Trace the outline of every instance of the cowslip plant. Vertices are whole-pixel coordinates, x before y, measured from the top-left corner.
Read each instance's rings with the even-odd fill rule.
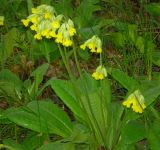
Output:
[[[150,89],[146,89],[145,86],[140,85],[134,80],[121,72],[114,69],[110,72],[102,62],[102,53],[103,53],[101,40],[96,34],[79,46],[83,50],[88,49],[93,53],[100,57],[98,66],[92,75],[91,75],[81,70],[77,54],[78,47],[74,41],[74,37],[77,33],[72,20],[67,18],[63,15],[57,15],[53,7],[46,5],[42,5],[32,9],[32,14],[22,21],[27,28],[30,24],[30,28],[36,32],[34,36],[35,40],[42,40],[45,38],[52,40],[53,39],[57,44],[63,61],[69,76],[69,80],[51,79],[48,83],[60,98],[68,107],[73,113],[76,122],[71,122],[68,116],[56,106],[50,102],[41,101],[32,101],[26,107],[10,109],[7,113],[7,117],[14,122],[22,126],[38,132],[60,135],[63,139],[59,141],[42,146],[40,149],[47,149],[47,145],[54,148],[57,144],[61,149],[67,142],[70,150],[76,150],[77,147],[83,149],[91,149],[96,150],[100,149],[111,150],[121,150],[128,149],[128,145],[132,146],[137,142],[146,138],[145,129],[141,123],[140,118],[151,103],[151,101],[155,100],[160,93],[160,87],[153,87],[155,90],[154,96]],[[110,80],[107,78],[107,74],[111,75],[114,79],[118,81],[128,90],[130,94],[122,104],[117,101],[112,101],[111,96]],[[68,61],[67,50],[69,50],[73,48],[73,53],[79,77],[78,79],[74,75]],[[134,130],[138,131],[139,130],[144,131],[140,134],[134,133],[133,138],[125,138],[130,136]],[[134,112],[124,109],[123,105],[132,108]],[[20,119],[15,115],[19,113]],[[24,116],[28,119],[24,120],[23,116]]]

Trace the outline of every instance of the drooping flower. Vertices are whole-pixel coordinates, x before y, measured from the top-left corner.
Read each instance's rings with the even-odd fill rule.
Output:
[[[63,23],[58,30],[57,35],[55,41],[56,42],[61,44],[66,47],[72,46],[73,43],[71,37],[75,35],[76,33],[76,28],[75,30],[74,25],[71,19],[67,20],[69,21]]]
[[[51,6],[45,5],[41,5],[36,8],[32,8],[32,14],[27,17],[27,19],[23,19],[21,20],[22,22],[26,27],[29,26],[29,23],[31,23],[31,26],[30,26],[31,30],[36,31],[35,35],[34,36],[35,39],[40,40],[43,38],[41,37],[49,38],[53,37],[53,30],[55,33],[55,28],[52,27],[53,20],[56,18],[55,15],[55,11],[53,7]],[[56,28],[58,28],[57,26]]]
[[[129,96],[122,104],[128,108],[133,108],[131,109],[137,113],[142,113],[143,111],[146,107],[143,95],[141,94],[139,90],[137,90],[135,91],[129,95]]]
[[[26,28],[29,24],[30,20],[28,19],[22,19],[21,21],[24,25]]]
[[[107,78],[107,72],[105,67],[101,65],[97,67],[96,70],[92,75],[92,77],[96,79],[97,80],[101,80],[105,78],[106,76]]]
[[[99,37],[95,35],[93,37],[89,39],[84,43],[81,45],[80,46],[81,49],[84,50],[87,48],[91,49],[90,50],[90,52],[95,53],[101,53],[102,51],[102,43]]]
[[[74,24],[72,20],[70,19],[69,18],[66,22],[65,19],[66,18],[62,15],[57,15],[56,17],[56,13],[53,7],[51,6],[45,5],[41,5],[36,8],[32,8],[32,14],[27,17],[27,19],[23,19],[22,21],[23,23],[26,27],[30,25],[28,24],[31,23],[30,27],[31,29],[32,30],[36,32],[34,36],[35,39],[40,40],[43,38],[48,38],[46,39],[55,38],[55,42],[59,43],[66,47],[68,47],[72,45],[73,44],[72,39],[72,38],[76,33],[76,29],[74,28]]]

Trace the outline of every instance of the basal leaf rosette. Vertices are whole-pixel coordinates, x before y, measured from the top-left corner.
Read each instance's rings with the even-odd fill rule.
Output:
[[[122,104],[128,108],[132,108],[133,111],[137,113],[143,113],[144,109],[146,108],[145,101],[143,96],[139,90],[137,90],[135,91],[128,96],[128,97]]]

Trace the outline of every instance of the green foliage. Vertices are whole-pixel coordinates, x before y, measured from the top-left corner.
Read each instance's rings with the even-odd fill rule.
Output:
[[[132,144],[142,140],[147,137],[146,136],[145,128],[144,124],[138,121],[134,121],[136,120],[132,121],[131,121],[126,124],[123,128],[122,133],[122,140],[124,140],[125,144]]]
[[[79,106],[77,99],[75,97],[75,93],[74,95],[72,84],[68,81],[60,80],[54,79],[56,80],[51,81],[51,86],[52,88],[61,99],[71,110],[76,116],[82,119],[83,119],[83,113]]]
[[[42,150],[95,150],[99,149],[116,150],[131,150],[144,149],[159,150],[160,145],[159,142],[160,137],[159,122],[160,117],[159,110],[160,81],[159,72],[160,60],[159,43],[159,26],[160,4],[141,1],[128,2],[128,1],[105,0],[101,1],[97,0],[38,0],[29,0],[25,1],[21,0],[14,0],[8,1],[0,0],[1,8],[0,25],[1,34],[0,49],[0,60],[1,64],[0,79],[0,128],[9,130],[11,126],[15,136],[11,139],[1,137],[3,144],[0,144],[0,149],[3,148],[15,150],[31,150],[35,149]],[[73,38],[74,45],[65,49],[62,45],[60,50],[53,39],[48,39],[37,41],[33,39],[33,32],[25,29],[20,20],[31,14],[33,8],[40,4],[45,4],[52,5],[59,14],[63,14],[67,20],[69,17],[74,22],[77,34]],[[144,98],[146,107],[142,114],[138,114],[129,109],[123,107],[121,100],[128,97],[134,90],[139,90]],[[103,53],[99,55],[90,54],[88,51],[82,51],[79,47],[82,43],[93,35],[100,35],[103,41]],[[21,65],[18,56],[25,54],[28,60],[34,62],[34,70],[30,70],[27,75],[21,76],[20,71],[15,71],[14,66]],[[107,66],[108,75],[105,79],[98,81],[93,78],[88,72],[92,72],[96,62],[99,61],[99,65]],[[83,64],[78,62],[76,54],[86,62],[91,60],[93,64],[86,64],[87,71],[81,70]],[[57,64],[61,55],[66,71],[61,64],[60,68]],[[62,73],[58,75],[59,79],[55,77],[57,70]],[[72,71],[73,67],[79,73],[75,75]],[[53,70],[49,70],[52,65],[54,66]],[[26,68],[21,68],[23,73]],[[24,132],[19,131],[20,127]],[[7,68],[12,68],[12,72]],[[121,84],[120,88],[116,84]],[[65,71],[70,75],[68,77]],[[120,67],[121,70],[115,69]],[[128,92],[126,95],[125,88]],[[59,105],[54,104],[56,101]],[[139,67],[139,72],[136,71]],[[15,75],[14,72],[20,76]]]
[[[149,142],[151,150],[158,150],[160,145],[159,141],[160,137],[160,133],[159,124],[160,126],[159,120],[155,120],[151,125],[149,130],[148,137]]]
[[[32,101],[26,106],[28,107],[11,108],[6,111],[6,116],[12,121],[19,125],[32,130],[42,133],[53,133],[59,135],[63,137],[66,137],[70,135],[72,131],[72,125],[67,115],[60,109],[50,101],[47,102],[43,101]]]
[[[153,16],[159,16],[160,14],[160,3],[150,3],[146,5],[145,6],[146,11],[152,15]]]
[[[3,43],[2,48],[0,52],[0,61],[4,63],[8,57],[12,54],[14,50],[14,46],[16,45],[16,41],[17,33],[18,32],[16,28],[11,29],[7,34],[5,34]]]

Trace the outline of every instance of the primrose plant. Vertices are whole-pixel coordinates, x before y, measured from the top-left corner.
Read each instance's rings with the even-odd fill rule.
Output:
[[[140,134],[136,134],[137,126],[139,130],[144,131],[145,129],[141,122],[140,118],[143,116],[144,111],[151,102],[151,101],[157,97],[159,93],[156,96],[151,94],[148,96],[149,91],[136,81],[117,69],[112,68],[108,68],[103,64],[102,55],[103,52],[101,39],[96,34],[79,46],[81,50],[88,50],[99,58],[99,63],[96,69],[91,75],[85,71],[82,71],[77,54],[78,46],[74,36],[78,36],[76,29],[72,20],[66,18],[63,14],[58,15],[52,6],[42,5],[32,9],[32,14],[22,21],[25,27],[30,27],[34,34],[34,38],[37,40],[47,39],[57,43],[60,54],[69,76],[69,80],[64,80],[53,78],[48,83],[57,95],[72,112],[74,116],[74,121],[71,121],[65,112],[62,112],[62,110],[52,103],[47,104],[47,102],[45,101],[30,102],[25,110],[25,115],[31,112],[27,111],[30,109],[40,118],[36,120],[32,127],[29,122],[21,123],[24,118],[20,121],[13,119],[13,114],[18,110],[10,111],[13,113],[8,113],[9,118],[20,125],[38,132],[51,134],[53,133],[62,137],[61,140],[44,145],[39,149],[47,149],[47,145],[54,148],[57,143],[59,147],[66,145],[66,150],[74,150],[79,149],[90,150],[123,150],[128,149],[134,145],[137,142],[146,138],[145,131]],[[112,97],[109,77],[119,81],[123,87],[127,89],[129,93],[125,101],[121,105],[120,101],[112,100]],[[79,76],[78,80],[74,74],[69,63],[67,54],[68,50],[73,50],[73,56]],[[133,112],[128,109],[124,109],[123,105],[128,108],[132,108]],[[40,123],[40,127],[38,127],[38,120]],[[135,134],[133,138],[131,134]],[[30,116],[34,115],[33,112]],[[47,118],[51,120],[46,120]]]

